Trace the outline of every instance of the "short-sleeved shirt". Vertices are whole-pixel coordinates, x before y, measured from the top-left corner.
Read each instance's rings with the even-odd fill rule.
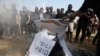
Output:
[[[24,24],[27,22],[28,18],[28,13],[23,11],[20,13],[21,17],[21,23]]]
[[[55,18],[56,14],[54,12],[50,12],[51,16],[51,18]]]
[[[51,14],[46,12],[45,14],[44,12],[44,18],[46,19],[50,19],[51,18]]]
[[[14,25],[16,22],[16,21],[17,9],[12,9],[11,12],[11,20]]]
[[[57,13],[55,18],[58,19],[64,17],[64,13],[58,13],[58,15]]]
[[[65,12],[65,16],[67,16],[75,12],[76,11],[70,10],[69,10]],[[76,18],[71,18],[70,17],[69,22],[74,22],[72,21]]]
[[[33,19],[35,20],[39,20],[40,18],[40,13],[38,12],[33,12]]]

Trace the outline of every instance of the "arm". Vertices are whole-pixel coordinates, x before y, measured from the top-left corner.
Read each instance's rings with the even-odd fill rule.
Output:
[[[90,16],[85,13],[84,14],[85,16],[90,19],[93,17],[91,16]]]
[[[57,22],[53,20],[45,20],[42,22],[49,23],[53,23],[59,26],[61,25]]]
[[[81,13],[81,11],[76,11],[76,12],[70,15],[63,17],[64,18],[62,19],[73,18],[80,15]]]
[[[18,24],[20,24],[21,16],[18,14],[16,17],[16,24],[20,25]]]
[[[30,21],[30,15],[28,13],[28,19],[26,23],[27,25]]]
[[[85,12],[87,9],[88,8],[90,7],[90,2],[92,1],[85,0],[83,4],[79,10],[74,13],[63,18],[63,20],[67,18],[70,18],[78,16],[83,12]]]
[[[18,14],[16,17],[16,22],[18,25],[18,30],[21,34],[21,16]]]

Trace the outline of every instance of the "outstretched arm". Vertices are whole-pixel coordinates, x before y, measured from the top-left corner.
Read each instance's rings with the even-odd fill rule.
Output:
[[[76,12],[70,15],[63,17],[63,20],[69,18],[75,18],[75,17],[80,15],[82,13],[80,11],[76,11]]]
[[[61,25],[57,22],[53,20],[43,20],[43,22],[48,23],[53,23],[59,26]]]

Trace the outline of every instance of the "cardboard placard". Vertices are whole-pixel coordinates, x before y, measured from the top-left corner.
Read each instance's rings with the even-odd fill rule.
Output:
[[[35,36],[35,38],[32,43],[29,50],[30,53],[29,56],[48,56],[53,48],[55,44],[55,41],[54,41],[48,38],[53,37],[55,36],[48,36],[50,35],[46,36],[45,34],[43,35],[39,34],[38,36]]]

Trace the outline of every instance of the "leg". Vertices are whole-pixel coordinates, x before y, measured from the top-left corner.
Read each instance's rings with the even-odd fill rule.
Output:
[[[69,41],[72,42],[73,35],[74,27],[74,22],[70,22],[69,25],[69,32],[70,36]]]
[[[100,43],[99,45],[100,42],[97,42],[96,49],[96,56],[100,56]],[[99,39],[99,41],[100,41],[100,40]]]
[[[81,31],[81,26],[78,24],[76,31],[75,42],[77,42],[79,37],[80,29]]]
[[[66,36],[66,40],[69,40],[68,28],[68,26],[67,26],[65,31],[67,32],[65,32]]]
[[[81,44],[84,40],[86,36],[86,32],[87,26],[83,26],[82,29],[82,35],[80,39],[80,42]]]

